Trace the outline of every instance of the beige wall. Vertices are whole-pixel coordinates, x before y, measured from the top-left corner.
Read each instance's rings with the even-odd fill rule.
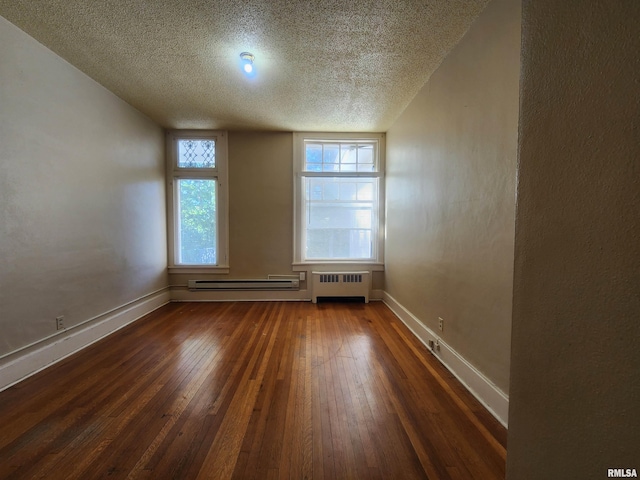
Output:
[[[0,18],[0,356],[56,333],[55,317],[64,314],[66,327],[70,327],[166,286],[166,227],[164,203],[164,147],[162,130],[125,103],[5,20]]]
[[[489,5],[460,43],[449,55],[387,134],[387,187],[386,291],[433,331],[438,332],[438,316],[446,320],[442,339],[507,394],[509,385],[509,367],[518,104],[520,9],[517,0],[496,0]]]
[[[189,279],[197,278],[202,279],[214,278],[231,279],[262,279],[271,274],[280,275],[299,275],[292,270],[293,254],[293,134],[289,132],[252,132],[230,131],[228,136],[229,158],[229,220],[230,274],[170,274],[170,284],[175,286],[179,299],[211,299],[221,297],[210,292],[187,292],[185,288]],[[383,286],[383,272],[373,272],[372,288],[378,290]],[[310,292],[300,292],[299,298],[310,298]],[[301,290],[307,290],[307,282],[303,281],[300,286]],[[253,298],[244,292],[237,298]]]
[[[230,230],[230,273],[240,278],[261,278],[269,274],[290,274],[293,255],[293,214],[292,133],[257,133],[229,132]]]
[[[228,137],[229,159],[229,219],[230,271],[228,275],[171,274],[171,285],[186,285],[189,278],[265,278],[270,274],[293,274],[291,267],[293,259],[293,174],[292,167],[293,135],[289,132],[231,132]],[[207,296],[201,292],[200,297]]]
[[[554,0],[524,0],[523,9],[522,83],[515,260],[511,387],[509,422],[507,477],[514,480],[554,478],[606,479],[608,468],[640,468],[640,188],[640,91],[638,81],[640,69],[640,2],[631,1],[558,2]]]

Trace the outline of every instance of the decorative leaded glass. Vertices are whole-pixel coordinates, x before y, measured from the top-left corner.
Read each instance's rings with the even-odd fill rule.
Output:
[[[178,168],[215,168],[215,141],[210,139],[203,140],[187,139],[178,140]]]

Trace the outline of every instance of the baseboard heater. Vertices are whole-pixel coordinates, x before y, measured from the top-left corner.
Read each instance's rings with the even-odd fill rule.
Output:
[[[312,272],[312,302],[316,304],[319,297],[364,297],[365,304],[369,302],[370,282],[370,271],[359,271],[357,272]]]
[[[188,289],[194,291],[203,290],[295,290],[299,289],[299,279],[261,279],[251,280],[244,279],[242,280],[188,280]]]

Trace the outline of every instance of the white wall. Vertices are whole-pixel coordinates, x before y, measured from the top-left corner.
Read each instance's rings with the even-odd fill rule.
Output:
[[[11,357],[11,353],[56,334],[55,317],[64,314],[67,329],[167,286],[163,131],[158,126],[0,16],[0,364]]]
[[[520,41],[520,6],[518,0],[493,0],[387,133],[387,219],[385,291],[481,373],[504,394],[508,394],[514,232]],[[438,331],[438,316],[445,321],[443,332]]]

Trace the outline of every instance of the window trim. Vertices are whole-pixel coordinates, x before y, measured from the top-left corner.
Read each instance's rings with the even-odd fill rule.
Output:
[[[293,190],[294,194],[293,217],[293,257],[292,267],[294,271],[300,271],[310,267],[336,267],[349,269],[349,267],[360,268],[366,267],[372,270],[384,270],[384,236],[385,214],[384,182],[385,162],[385,133],[334,133],[312,132],[293,132]],[[353,259],[340,260],[336,259],[307,259],[303,258],[304,224],[304,201],[302,197],[304,193],[304,177],[351,177],[378,178],[378,210],[376,232],[376,238],[373,246],[374,258],[361,260]],[[313,140],[331,142],[376,142],[377,168],[375,172],[310,172],[304,170],[305,158],[305,141]]]
[[[168,265],[169,273],[229,273],[228,239],[229,231],[228,176],[228,136],[226,131],[202,130],[171,130],[166,133],[167,209],[167,231]],[[176,179],[217,179],[217,202],[216,206],[217,218],[217,238],[216,251],[218,264],[214,265],[176,264],[176,251],[178,231],[176,215],[178,211],[177,204],[178,199]],[[215,141],[215,168],[190,168],[178,167],[178,141],[186,139],[211,139]]]

